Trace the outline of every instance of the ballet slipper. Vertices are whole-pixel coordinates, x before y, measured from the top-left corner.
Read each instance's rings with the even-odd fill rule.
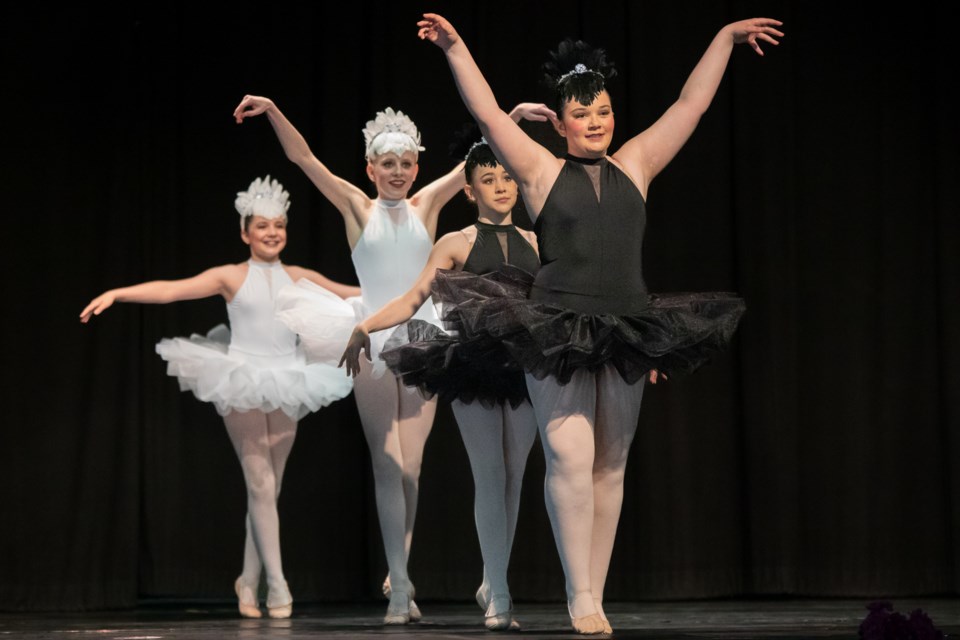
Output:
[[[243,582],[242,577],[238,577],[235,583],[235,592],[238,598],[238,608],[241,616],[247,618],[262,618],[262,613],[259,607],[256,591],[245,583]]]
[[[513,616],[513,604],[510,596],[498,596],[496,595],[491,598],[485,613],[485,629],[492,631],[516,631],[520,630],[520,626]]]
[[[603,619],[600,614],[596,612],[595,605],[592,596],[588,591],[580,594],[575,595],[573,600],[568,602],[568,612],[570,616],[573,629],[576,633],[584,635],[593,635],[607,633]],[[575,610],[583,611],[583,609],[577,607],[577,602],[589,598],[590,608],[595,611],[586,615],[578,616],[573,615]]]
[[[422,621],[422,613],[418,606],[413,599],[415,593],[415,589],[411,584],[409,611],[409,621],[416,623]],[[392,591],[389,574],[388,574],[383,583],[382,588],[383,594],[390,599]]]
[[[407,625],[411,620],[410,612],[411,606],[411,599],[409,591],[405,591],[391,590],[390,602],[383,620],[383,625]]]
[[[276,592],[272,589],[268,590],[267,605],[267,612],[269,617],[277,619],[289,618],[292,613],[292,607],[293,599],[289,591],[286,581],[284,581],[282,591]]]
[[[612,634],[613,630],[605,613],[602,606],[602,602],[598,599],[594,598],[595,607],[603,622],[604,626],[604,633],[608,634]]]

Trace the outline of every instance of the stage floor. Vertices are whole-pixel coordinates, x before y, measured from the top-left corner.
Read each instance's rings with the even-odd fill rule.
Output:
[[[91,638],[117,640],[200,640],[280,638],[290,640],[325,638],[371,639],[389,637],[393,639],[464,639],[495,635],[482,628],[482,615],[476,605],[418,602],[424,614],[423,622],[396,628],[379,625],[386,604],[297,605],[291,620],[239,619],[233,603],[151,602],[129,611],[74,613],[0,613],[0,638],[64,640]],[[857,627],[866,614],[869,600],[775,599],[675,602],[611,603],[606,608],[617,639],[676,640],[715,639],[734,640],[787,638],[792,639],[857,639]],[[522,626],[521,634],[539,639],[579,637],[570,631],[563,604],[517,603],[516,615]],[[895,611],[907,615],[918,607],[929,615],[938,629],[955,638],[960,632],[960,599],[891,599]]]

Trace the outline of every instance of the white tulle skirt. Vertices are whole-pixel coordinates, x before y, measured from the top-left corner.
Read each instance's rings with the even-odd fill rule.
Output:
[[[354,327],[357,323],[378,310],[366,308],[361,297],[349,298],[345,301],[323,288],[309,281],[302,279],[292,285],[288,285],[277,293],[277,318],[292,331],[298,334],[309,361],[320,360],[339,362]],[[386,364],[379,355],[388,339],[395,335],[405,334],[406,324],[394,328],[370,333],[371,344],[372,376],[379,377],[388,371]]]
[[[234,411],[258,410],[268,412],[279,409],[297,421],[304,416],[348,395],[352,389],[352,379],[330,362],[309,362],[303,349],[284,355],[264,356],[245,353],[230,347],[230,331],[221,323],[205,336],[195,334],[188,338],[163,339],[156,346],[156,351],[167,363],[167,373],[178,379],[181,391],[190,390],[199,400],[213,403],[221,416]]]

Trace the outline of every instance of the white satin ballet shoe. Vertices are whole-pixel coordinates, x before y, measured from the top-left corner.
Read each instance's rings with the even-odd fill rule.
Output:
[[[408,611],[409,617],[409,621],[416,623],[422,621],[422,613],[415,601],[413,599],[415,593],[415,589],[411,584],[409,606]],[[389,574],[388,575],[383,582],[382,590],[387,599],[391,597],[392,591]]]
[[[486,610],[484,623],[487,630],[494,631],[516,631],[520,630],[520,626],[513,616],[513,604],[510,596],[493,596]]]
[[[390,602],[383,620],[383,625],[407,625],[411,620],[410,610],[412,600],[409,592],[401,592],[391,590]]]

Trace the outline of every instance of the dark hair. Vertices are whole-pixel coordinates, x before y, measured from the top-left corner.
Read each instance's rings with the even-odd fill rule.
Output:
[[[543,64],[544,82],[555,94],[555,105],[558,116],[562,116],[563,110],[569,100],[573,99],[585,105],[590,105],[605,88],[605,81],[615,76],[617,72],[612,62],[608,60],[605,50],[593,48],[583,41],[566,38],[558,46],[556,50],[548,52],[551,59]]]
[[[483,138],[480,130],[475,121],[463,124],[460,130],[454,133],[454,139],[449,148],[450,155],[456,159],[465,160],[465,176],[468,183],[472,180],[473,174],[478,166],[495,167],[500,164],[488,143]]]

